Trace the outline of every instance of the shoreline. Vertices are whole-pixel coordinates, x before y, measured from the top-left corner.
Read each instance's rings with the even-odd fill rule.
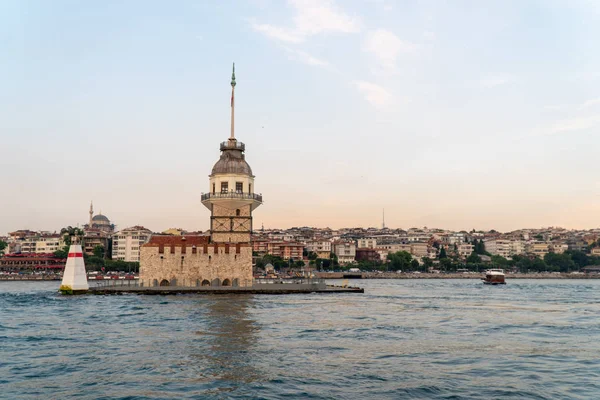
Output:
[[[316,273],[317,278],[330,279],[483,279],[484,273],[441,273],[437,274],[427,273],[416,274],[412,273],[381,273],[365,272],[363,273]],[[507,273],[506,280],[515,279],[593,279],[600,279],[600,274],[579,274],[535,273],[528,274],[518,273],[513,274]]]

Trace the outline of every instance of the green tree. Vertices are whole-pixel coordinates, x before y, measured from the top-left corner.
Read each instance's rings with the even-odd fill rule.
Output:
[[[389,267],[393,270],[405,270],[409,268],[412,258],[411,254],[405,251],[399,251],[401,252],[391,253],[387,255],[387,260],[389,260]]]
[[[501,267],[506,267],[508,264],[508,260],[505,258],[501,256],[497,255],[493,255],[492,257],[491,255],[491,261],[493,265]]]
[[[99,246],[95,246],[93,250],[93,255],[96,257],[100,258],[104,258],[105,252],[105,250],[103,246],[97,245]]]
[[[420,266],[419,262],[415,259],[413,259],[410,263],[411,269],[412,271],[416,271],[419,270],[421,266]]]
[[[472,252],[466,260],[467,263],[476,264],[478,264],[482,262],[480,255],[475,252]]]
[[[544,261],[551,269],[551,270],[563,272],[569,272],[575,269],[575,264],[571,258],[571,255],[567,253],[560,254],[552,253],[547,253],[544,257]]]
[[[5,250],[8,246],[8,243],[0,240],[0,256],[4,254]]]
[[[433,260],[428,257],[425,257],[422,259],[423,263],[423,267],[426,269],[433,267]]]
[[[588,265],[592,264],[590,261],[590,257],[586,254],[580,251],[569,251],[571,252],[567,252],[571,257],[577,269],[580,269]]]
[[[530,268],[533,271],[541,272],[549,270],[548,269],[548,267],[546,263],[541,259],[537,257],[535,257],[532,261]]]
[[[446,271],[451,271],[456,270],[456,265],[451,262],[453,261],[446,257],[440,259],[440,264],[441,270]]]
[[[447,258],[447,256],[445,248],[442,246],[439,253],[438,257],[440,260],[443,259]]]

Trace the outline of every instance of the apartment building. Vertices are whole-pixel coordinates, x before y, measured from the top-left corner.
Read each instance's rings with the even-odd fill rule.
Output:
[[[464,243],[460,243],[462,244],[457,244],[457,250],[458,256],[464,259],[470,256],[474,250],[474,246],[472,244]]]
[[[428,243],[424,242],[415,242],[411,243],[411,252],[410,250],[411,255],[415,256],[416,257],[425,257],[429,256],[429,247]]]
[[[510,258],[514,255],[517,255],[525,253],[526,249],[523,241],[493,238],[484,240],[485,250],[493,255],[498,255],[505,258]],[[547,251],[547,245],[546,248]]]
[[[149,241],[152,235],[152,231],[141,226],[136,226],[127,228],[113,234],[112,257],[113,260],[119,260],[129,262],[139,262],[140,258],[140,247]]]
[[[272,241],[267,243],[267,253],[274,256],[278,256],[286,260],[292,259],[297,261],[303,259],[304,244],[297,242]]]
[[[336,255],[338,259],[338,264],[345,265],[354,262],[356,257],[356,246],[354,242],[335,242],[333,245],[333,251]]]
[[[332,251],[332,243],[328,240],[316,240],[314,241],[310,241],[306,243],[306,250],[309,252],[313,252],[317,254],[319,258],[329,258],[330,254]]]
[[[373,249],[378,246],[377,245],[377,240],[374,238],[360,238],[356,241],[358,242],[357,247],[357,248],[362,249],[368,248]]]
[[[11,252],[18,253],[47,254],[52,253],[56,251],[61,250],[66,246],[63,237],[59,234],[42,234],[44,235],[33,236],[29,236],[20,240],[15,241],[13,245],[9,247]]]
[[[540,258],[543,258],[549,251],[549,244],[545,242],[532,241],[527,244],[526,249],[527,253],[534,255]]]
[[[568,250],[568,245],[565,243],[551,243],[549,246],[549,251],[556,254],[563,254],[564,252]]]

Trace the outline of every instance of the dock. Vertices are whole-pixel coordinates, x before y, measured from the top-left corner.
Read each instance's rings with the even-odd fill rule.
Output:
[[[131,281],[115,280],[90,283],[90,287],[87,293],[97,295],[127,294],[148,295],[202,294],[209,295],[232,294],[284,295],[291,294],[309,294],[313,293],[326,294],[359,293],[364,293],[364,288],[346,286],[328,285],[321,279],[314,279],[310,280],[304,280],[297,282],[292,282],[284,280],[261,280],[250,286],[232,287],[234,286],[145,286],[141,285],[136,281]]]

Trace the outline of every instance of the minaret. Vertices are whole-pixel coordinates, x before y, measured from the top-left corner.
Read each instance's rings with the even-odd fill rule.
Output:
[[[382,228],[383,230],[386,229],[385,222],[385,209],[383,209],[382,222]]]
[[[245,158],[245,144],[236,140],[234,129],[234,92],[236,84],[234,65],[231,81],[231,130],[229,139],[220,144],[221,155],[209,176],[209,193],[202,194],[202,202],[211,212],[211,238],[212,242],[246,243],[250,242],[252,230],[252,211],[262,204],[262,195],[255,194],[254,187],[254,176],[250,167]]]
[[[89,228],[92,228],[93,214],[93,202],[90,203],[89,218]]]

